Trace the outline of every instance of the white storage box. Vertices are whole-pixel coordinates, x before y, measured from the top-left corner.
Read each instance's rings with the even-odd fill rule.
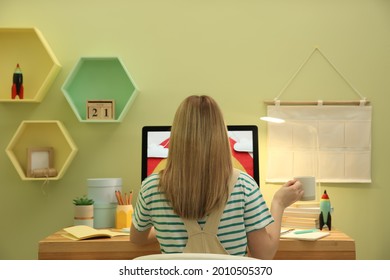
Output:
[[[101,204],[118,203],[115,195],[115,190],[121,191],[122,187],[122,178],[91,178],[87,179],[88,191],[88,197],[94,200],[95,204]]]
[[[94,204],[94,228],[115,228],[116,209],[117,205],[118,204],[112,203],[108,203],[110,204]]]

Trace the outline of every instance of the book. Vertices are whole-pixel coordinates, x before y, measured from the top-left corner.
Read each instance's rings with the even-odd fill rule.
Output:
[[[309,228],[319,228],[319,219],[305,218],[296,218],[282,217],[282,226],[285,227],[302,228],[300,227]]]
[[[313,218],[295,217],[289,217],[283,216],[282,218],[282,222],[297,223],[308,224],[310,224],[314,225],[318,223],[319,219],[320,218]]]
[[[292,239],[308,241],[314,241],[330,235],[330,232],[326,231],[314,230],[302,230],[296,229],[280,235],[281,238]]]
[[[290,222],[282,222],[282,227],[297,228],[309,229],[316,228],[320,228],[319,223],[314,224],[310,223],[306,223]]]
[[[292,207],[288,209],[286,208],[283,214],[282,219],[282,227],[305,228],[319,228],[319,221],[320,209],[316,207],[298,207],[300,208]]]
[[[285,208],[284,213],[289,213],[306,214],[320,214],[320,207],[290,207],[292,206]]]
[[[319,205],[316,206],[316,202],[312,203],[295,203],[285,209],[283,214],[282,221],[282,226],[284,227],[303,228],[307,229],[308,228],[320,228],[319,218],[321,211]],[[330,211],[333,212],[333,206]]]
[[[318,217],[321,211],[319,206],[317,207],[300,207],[290,206],[286,208],[285,209],[283,215],[286,216],[290,216],[309,217]]]
[[[298,201],[289,206],[291,208],[319,208],[320,204],[320,202],[316,201]]]
[[[315,204],[297,204],[295,203],[289,206],[290,207],[285,208],[284,213],[287,214],[309,214],[314,215],[312,214],[317,214],[319,215],[321,211],[320,206]],[[334,210],[333,206],[332,208],[331,206],[331,212],[335,211]]]
[[[293,228],[285,227],[282,226],[280,232],[280,234],[284,234],[290,231],[295,230]]]
[[[114,231],[107,229],[97,229],[84,225],[79,225],[75,226],[69,227],[62,229],[67,233],[64,236],[70,239],[75,240],[81,240],[95,238],[109,238],[117,236],[130,235],[128,234],[130,233],[121,231],[121,232]]]
[[[300,213],[285,211],[283,215],[283,217],[300,218],[307,218],[318,219],[320,214],[321,213]]]

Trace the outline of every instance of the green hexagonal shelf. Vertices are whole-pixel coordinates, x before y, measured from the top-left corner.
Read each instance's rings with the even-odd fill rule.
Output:
[[[0,102],[40,102],[44,97],[61,69],[61,66],[45,39],[39,30],[35,28],[0,28],[0,44],[1,48],[0,55]],[[11,89],[13,82],[13,74],[18,63],[23,74],[24,98],[19,100],[19,96],[12,100]]]
[[[138,91],[132,79],[121,60],[116,57],[81,57],[78,62],[67,78],[62,88],[63,93],[78,119],[82,122],[121,122],[138,94]],[[112,119],[106,120],[94,120],[87,117],[87,100],[114,100],[114,115]]]
[[[57,180],[61,178],[70,164],[77,152],[77,148],[68,132],[64,126],[60,121],[49,120],[47,121],[23,121],[18,128],[6,149],[6,152],[11,161],[22,180]],[[28,156],[28,148],[40,148],[43,147],[53,147],[53,166],[57,171],[57,175],[53,177],[33,178],[27,176]]]

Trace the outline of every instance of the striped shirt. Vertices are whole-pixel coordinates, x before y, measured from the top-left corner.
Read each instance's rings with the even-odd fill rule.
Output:
[[[223,246],[230,255],[247,255],[247,233],[256,230],[261,229],[274,221],[257,184],[252,177],[245,173],[241,172],[226,205],[219,224],[217,236]],[[184,224],[179,216],[175,213],[165,197],[158,189],[159,178],[159,174],[152,174],[143,181],[138,199],[132,220],[133,224],[138,231],[144,231],[153,226],[155,227],[157,237],[160,247],[162,253],[182,253],[187,243],[188,236]],[[205,224],[205,219],[198,221],[201,227]]]

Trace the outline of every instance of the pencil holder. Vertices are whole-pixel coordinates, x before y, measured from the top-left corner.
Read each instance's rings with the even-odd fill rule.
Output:
[[[116,228],[119,229],[126,228],[130,228],[131,224],[132,217],[133,211],[133,206],[131,205],[117,205],[116,212]]]

